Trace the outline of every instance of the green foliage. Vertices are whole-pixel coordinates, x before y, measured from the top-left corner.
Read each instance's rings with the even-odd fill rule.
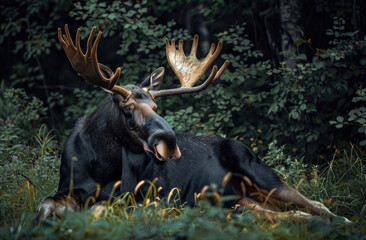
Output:
[[[239,89],[251,89],[259,87],[265,85],[265,65],[269,63],[267,61],[263,62],[260,60],[263,56],[262,52],[254,49],[254,45],[249,39],[247,34],[245,34],[245,23],[234,26],[230,28],[226,31],[222,33],[217,34],[217,37],[224,42],[225,46],[227,44],[233,47],[234,54],[228,54],[222,53],[221,58],[230,60],[230,64],[234,70],[230,71],[226,70],[227,72],[220,78],[229,86],[229,90],[233,91]]]
[[[338,116],[335,121],[330,121],[330,124],[332,124],[336,126],[336,128],[341,128],[346,125],[356,126],[358,128],[358,132],[362,135],[364,139],[359,142],[360,146],[366,146],[366,109],[365,105],[366,101],[366,89],[362,89],[362,84],[360,88],[356,93],[357,97],[352,97],[352,102],[356,103],[360,102],[360,106],[350,111],[349,111],[347,120],[346,121],[344,117],[340,116]]]
[[[345,21],[341,19],[335,19],[333,28],[326,32],[332,37],[329,43],[331,47],[328,49],[317,49],[315,56],[310,59],[304,54],[299,54],[296,58],[298,62],[296,69],[287,68],[285,62],[280,69],[275,69],[267,71],[269,75],[276,74],[275,81],[271,84],[270,99],[272,103],[269,105],[268,114],[271,114],[270,119],[275,123],[270,127],[274,136],[278,136],[283,135],[287,139],[291,141],[296,142],[294,146],[299,149],[301,145],[306,145],[307,154],[311,154],[316,152],[319,145],[328,145],[331,140],[328,137],[333,130],[327,123],[331,119],[335,112],[340,112],[344,111],[344,107],[349,104],[350,98],[349,94],[352,90],[355,84],[359,84],[366,74],[366,72],[360,64],[363,52],[366,46],[366,39],[362,41],[355,41],[355,32],[346,32],[344,27]],[[276,117],[288,115],[287,122],[280,123],[280,119]],[[305,150],[302,150],[302,154],[305,154]]]
[[[166,113],[165,119],[169,124],[175,131],[197,133],[199,127],[200,129],[200,120],[201,122],[200,114],[197,112],[193,112],[193,107],[187,107],[189,108],[179,110],[174,112],[167,110]],[[181,121],[176,121],[176,119],[178,119]],[[197,124],[192,124],[195,123]]]
[[[242,133],[244,121],[246,115],[242,113],[243,105],[246,94],[242,91],[238,91],[238,89],[245,89],[245,86],[255,87],[264,83],[264,79],[261,79],[265,72],[261,62],[249,64],[245,63],[250,59],[259,59],[262,55],[259,51],[253,50],[253,45],[244,33],[244,25],[232,27],[226,32],[217,35],[223,41],[225,45],[236,44],[234,49],[239,55],[227,54],[222,54],[222,59],[228,59],[234,70],[227,69],[221,78],[221,83],[210,87],[203,92],[198,93],[193,96],[183,96],[185,103],[193,106],[185,109],[189,112],[193,109],[194,114],[188,114],[184,117],[169,108],[178,106],[174,105],[172,106],[168,103],[163,106],[169,109],[164,116],[173,127],[176,131],[191,131],[196,134],[203,135],[209,133],[218,133],[224,136],[228,136],[235,137]],[[254,126],[250,129],[255,130]],[[178,129],[174,128],[179,125]]]
[[[357,219],[366,217],[366,197],[363,191],[366,181],[364,160],[366,156],[364,152],[354,145],[351,145],[351,150],[342,152],[338,149],[334,149],[332,161],[322,166],[312,165],[307,164],[301,159],[297,159],[284,153],[284,146],[277,148],[277,142],[273,141],[268,146],[268,152],[262,159],[287,183],[291,186],[297,189],[306,196],[312,199],[323,202],[330,210],[341,216],[351,216]]]
[[[74,104],[67,108],[65,112],[64,111],[65,121],[66,124],[70,124],[75,123],[77,119],[84,115],[89,114],[95,110],[95,109],[101,101],[101,100],[107,96],[106,92],[100,90],[99,88],[93,91],[76,88],[73,91],[73,95],[74,99],[73,100]]]
[[[46,131],[46,126],[42,125],[39,130],[37,135],[33,137],[37,140],[30,144],[27,140],[17,136],[18,148],[12,147],[10,150],[6,149],[6,154],[1,154],[0,161],[0,191],[2,197],[0,207],[0,215],[3,220],[2,225],[10,224],[17,221],[23,213],[26,208],[32,211],[36,210],[37,206],[44,197],[51,194],[55,189],[58,180],[59,156],[60,153],[56,150],[57,144],[53,139],[51,132]]]
[[[43,102],[34,97],[30,97],[21,89],[6,88],[2,85],[2,90],[0,94],[0,159],[4,160],[12,155],[22,154],[22,150],[24,147],[22,143],[29,144],[36,132],[35,128],[39,127],[40,120],[44,117],[46,110],[43,106]]]
[[[49,55],[56,42],[56,33],[54,25],[59,17],[57,10],[61,12],[63,8],[68,6],[70,1],[54,1],[56,0],[47,1],[17,0],[2,4],[1,14],[5,19],[0,26],[0,44],[2,44],[10,39],[14,40],[10,46],[13,54],[19,58],[19,62],[12,66],[12,73],[10,76],[11,86],[13,87],[18,84],[24,84],[31,87],[40,82],[45,78],[40,61],[41,56]]]
[[[355,145],[351,145],[350,151],[335,149],[332,160],[328,163],[320,167],[315,165],[312,166],[312,171],[307,173],[307,177],[304,182],[303,181],[298,190],[313,199],[323,201],[326,206],[330,208],[330,210],[336,212],[340,215],[354,216],[355,219],[364,218],[366,213],[366,197],[364,193],[365,179],[366,181],[365,173],[366,169],[364,164],[365,160],[365,153]]]
[[[50,190],[54,188],[57,180],[54,176],[57,171],[58,165],[55,160],[59,153],[55,151],[56,146],[51,135],[46,126],[40,123],[46,112],[42,101],[34,97],[30,97],[21,89],[5,88],[2,83],[0,97],[0,177],[0,190],[2,198],[0,208],[0,214],[4,221],[13,221],[21,215],[24,208],[34,209],[42,198],[50,193]],[[50,184],[43,184],[45,182]]]
[[[118,36],[120,44],[119,49],[115,52],[123,57],[123,61],[121,66],[123,70],[123,74],[122,78],[123,84],[130,83],[138,84],[142,81],[141,76],[145,76],[160,66],[165,54],[164,47],[164,38],[178,38],[187,39],[187,31],[180,29],[173,29],[175,22],[172,20],[163,25],[155,23],[157,19],[149,14],[146,0],[140,2],[130,1],[113,1],[110,5],[105,2],[100,2],[91,0],[82,3],[78,2],[74,4],[74,10],[70,12],[70,16],[76,19],[85,21],[87,27],[87,31],[83,31],[82,37],[89,36],[89,30],[93,26],[99,26],[99,30],[103,30],[104,36]]]
[[[190,102],[194,105],[184,109],[172,111],[168,105],[164,117],[175,131],[190,132],[199,135],[205,135],[209,133],[217,133],[225,136],[228,131],[226,130],[234,127],[232,119],[234,113],[240,112],[240,102],[233,102],[233,96],[224,87],[217,85],[206,90],[202,93],[197,93],[193,98],[187,99],[187,96],[183,97],[186,100]],[[214,112],[213,109],[217,109]]]
[[[288,68],[284,62],[280,68],[273,68],[268,61],[260,61],[262,54],[258,51],[252,50],[252,43],[244,37],[244,25],[232,28],[228,31],[218,35],[226,44],[233,45],[234,54],[227,55],[223,54],[223,58],[229,59],[232,67],[221,78],[225,85],[225,95],[232,97],[227,109],[235,109],[239,107],[240,111],[229,112],[233,125],[227,124],[223,130],[230,137],[241,136],[249,139],[256,129],[263,129],[263,141],[268,142],[275,138],[279,139],[281,143],[298,150],[302,156],[312,159],[318,151],[336,140],[328,138],[330,133],[334,134],[334,129],[328,123],[336,112],[343,112],[350,103],[350,94],[354,86],[361,83],[366,74],[364,67],[364,53],[366,45],[366,39],[359,41],[355,39],[355,32],[347,32],[344,26],[345,20],[335,18],[333,29],[326,32],[331,37],[329,49],[320,49],[314,50],[315,56],[311,57],[301,52],[293,57],[297,63],[297,68]],[[305,44],[311,49],[310,41],[300,39],[297,43],[298,45]],[[246,64],[252,58],[257,59],[255,64]],[[237,91],[245,88],[245,92]],[[231,125],[237,126],[232,130]]]
[[[66,97],[62,95],[57,92],[51,92],[48,99],[50,107],[55,109],[60,108],[65,105],[69,105],[68,106],[63,113],[63,122],[58,125],[56,130],[60,131],[59,134],[62,139],[67,137],[69,131],[61,131],[63,129],[68,129],[75,124],[76,121],[81,117],[88,114],[92,113],[103,99],[109,94],[99,88],[94,87],[87,90],[78,88],[74,88],[72,91],[73,94],[72,97]]]
[[[284,154],[284,150],[285,146],[277,147],[277,141],[275,140],[268,145],[268,151],[266,155],[261,159],[264,161],[276,172],[278,176],[279,176],[289,184],[293,186],[297,184],[305,175],[309,170],[307,164],[303,162],[303,159],[295,159],[289,155]]]

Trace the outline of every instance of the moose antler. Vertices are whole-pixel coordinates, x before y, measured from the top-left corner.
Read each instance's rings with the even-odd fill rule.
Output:
[[[219,42],[217,47],[215,51],[215,44],[212,43],[208,54],[205,59],[201,60],[197,60],[196,53],[199,39],[198,35],[195,35],[192,45],[191,51],[189,56],[186,56],[183,50],[183,40],[179,40],[179,46],[177,51],[175,45],[175,41],[176,40],[172,39],[170,44],[168,39],[166,39],[166,53],[169,64],[178,78],[181,84],[181,88],[170,89],[157,91],[151,91],[152,96],[155,98],[163,96],[176,95],[186,93],[193,93],[201,91],[208,87],[211,83],[220,77],[229,64],[227,59],[218,71],[216,64],[212,69],[211,73],[204,83],[198,86],[194,86],[201,77],[205,74],[207,70],[214,61],[219,55],[222,48],[222,41]]]
[[[120,75],[122,69],[118,68],[117,69],[114,74],[111,69],[102,64],[98,63],[97,56],[97,49],[102,33],[103,32],[99,32],[95,41],[92,46],[93,38],[97,27],[93,27],[89,36],[87,43],[87,47],[86,54],[83,53],[80,46],[80,33],[82,29],[78,28],[75,41],[76,47],[74,44],[70,35],[69,29],[67,24],[65,24],[65,34],[62,35],[62,32],[60,28],[58,28],[58,38],[71,64],[75,71],[79,74],[86,80],[96,85],[111,91],[116,92],[120,94],[126,98],[130,95],[130,91],[127,90],[120,86],[116,85]],[[110,78],[105,77],[106,74]]]

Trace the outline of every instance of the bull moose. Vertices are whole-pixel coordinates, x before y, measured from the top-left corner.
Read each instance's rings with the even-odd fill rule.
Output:
[[[75,45],[65,24],[65,34],[58,28],[58,38],[74,70],[86,80],[106,90],[109,94],[92,113],[79,119],[67,140],[62,154],[58,192],[52,197],[48,197],[42,201],[34,221],[38,223],[52,213],[62,218],[66,210],[75,211],[78,206],[83,206],[89,197],[97,195],[96,203],[108,199],[116,182],[122,180],[121,186],[114,191],[114,197],[126,192],[133,192],[134,188],[141,180],[152,181],[156,179],[155,186],[162,188],[159,197],[167,197],[172,188],[181,188],[181,201],[191,206],[195,206],[195,193],[199,193],[206,185],[215,184],[223,187],[223,194],[237,196],[236,200],[229,204],[248,207],[257,217],[272,218],[292,218],[302,220],[308,220],[312,215],[301,211],[289,211],[286,207],[292,204],[308,210],[312,214],[328,216],[332,218],[336,216],[321,203],[307,198],[284,182],[249,148],[238,141],[214,135],[209,135],[200,137],[185,133],[174,132],[165,119],[157,114],[156,98],[166,96],[198,92],[204,90],[222,74],[230,62],[226,60],[219,70],[215,64],[208,78],[201,85],[195,86],[219,55],[223,44],[219,41],[217,47],[213,44],[204,60],[197,59],[196,54],[199,36],[194,36],[191,53],[187,57],[183,50],[183,40],[179,40],[179,46],[177,51],[174,38],[171,42],[166,38],[166,54],[168,62],[181,84],[180,88],[160,90],[165,71],[163,67],[156,69],[138,86],[134,85],[116,86],[121,72],[120,67],[114,72],[97,61],[97,49],[102,33],[99,32],[93,44],[93,38],[97,28],[93,27],[88,39],[86,54],[82,52],[80,45],[80,27],[77,31]],[[225,176],[227,177],[224,186],[222,183]],[[69,185],[72,179],[73,185]]]

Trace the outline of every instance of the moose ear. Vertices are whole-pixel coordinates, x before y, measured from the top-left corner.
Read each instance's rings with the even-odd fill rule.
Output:
[[[165,71],[164,67],[160,67],[157,69],[148,76],[140,85],[141,88],[146,91],[151,91],[149,90],[157,91],[160,89],[165,72]]]

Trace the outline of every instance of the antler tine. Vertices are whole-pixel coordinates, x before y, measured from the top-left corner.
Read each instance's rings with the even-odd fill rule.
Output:
[[[80,46],[80,33],[82,29],[78,28],[75,41],[76,47],[74,44],[71,37],[67,24],[65,24],[65,33],[64,35],[59,27],[58,30],[58,38],[72,66],[77,73],[82,76],[85,80],[103,88],[120,94],[126,98],[130,95],[130,91],[127,90],[119,86],[115,85],[120,77],[121,69],[117,68],[114,74],[109,68],[99,63],[97,57],[97,49],[101,38],[102,32],[99,32],[96,39],[93,44],[93,40],[96,29],[96,27],[93,27],[89,36],[87,43],[87,47],[86,54],[83,53]],[[105,76],[101,70],[101,67],[106,73],[110,76]]]
[[[172,39],[170,45],[168,38],[165,39],[166,47],[166,54],[169,65],[172,66],[172,65],[170,62],[170,55],[175,53],[176,52],[175,43],[175,39]],[[172,67],[172,71],[173,70],[175,74],[178,78],[182,86],[185,86],[185,83],[182,77],[176,69]],[[178,51],[180,55],[184,55],[183,46],[183,40],[180,40],[179,43]],[[174,56],[171,57],[174,58]]]
[[[193,93],[201,91],[208,87],[212,82],[218,79],[227,67],[230,61],[226,60],[219,70],[215,64],[208,79],[203,83],[199,86],[194,87],[195,83],[201,78],[219,55],[223,45],[222,41],[219,41],[217,46],[215,49],[215,44],[211,44],[210,49],[206,57],[202,60],[198,60],[196,56],[197,49],[199,37],[195,34],[193,41],[191,51],[189,56],[186,56],[183,50],[183,40],[179,40],[179,46],[177,51],[175,45],[175,41],[173,38],[171,41],[171,45],[168,39],[165,39],[166,45],[166,53],[168,62],[175,74],[178,78],[181,84],[181,88],[164,90],[156,91],[152,92],[153,97],[157,97],[187,93]]]
[[[87,49],[86,56],[89,57],[90,57],[91,51],[92,42],[93,40],[96,29],[97,28],[93,27],[90,34],[88,38],[87,45]]]
[[[226,69],[227,68],[229,64],[229,60],[225,60],[224,64],[223,64],[217,72],[213,80],[211,81],[213,82],[217,80]]]
[[[199,36],[197,35],[195,35],[193,40],[191,50],[190,55],[195,56],[196,56],[197,48],[199,40]]]

